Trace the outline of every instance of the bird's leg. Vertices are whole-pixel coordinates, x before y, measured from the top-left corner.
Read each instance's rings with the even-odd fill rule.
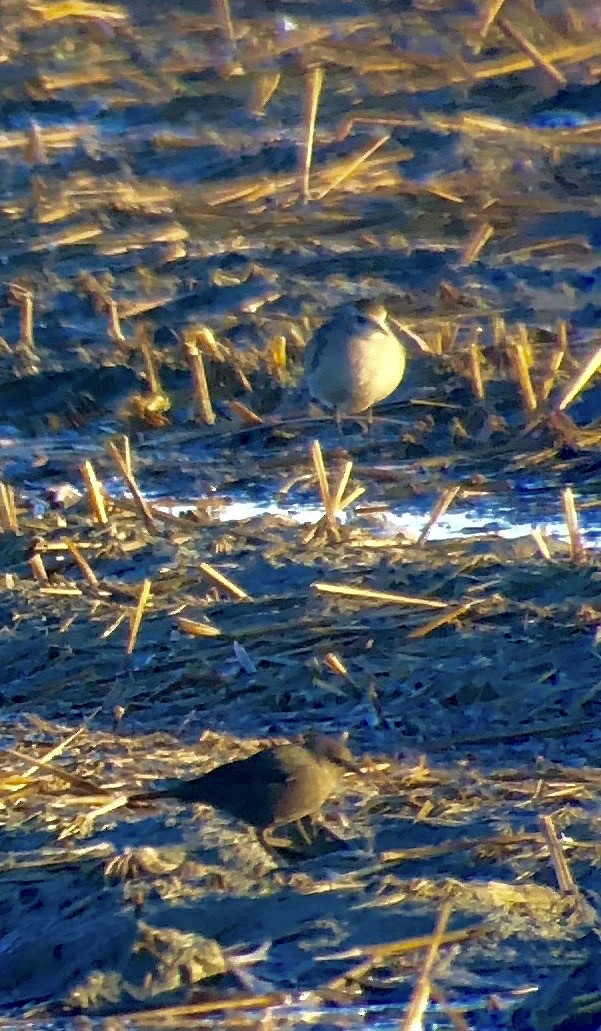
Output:
[[[309,845],[313,843],[314,837],[310,836],[305,825],[304,820],[307,819],[313,827],[314,823],[313,819],[309,816],[310,817],[303,817],[295,822],[298,829],[299,834],[305,842],[305,843]]]

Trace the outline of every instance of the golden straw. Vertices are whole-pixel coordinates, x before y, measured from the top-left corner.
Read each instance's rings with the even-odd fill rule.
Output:
[[[316,119],[320,96],[323,84],[324,72],[322,67],[319,66],[309,69],[306,80],[304,132],[304,144],[302,150],[301,177],[301,195],[304,203],[309,200],[309,191],[310,175],[313,151]]]
[[[447,489],[441,496],[435,504],[424,528],[420,534],[417,543],[422,545],[426,541],[432,528],[445,513],[458,495],[461,489],[460,485],[456,485]]]
[[[249,594],[232,581],[227,578],[213,566],[206,562],[202,562],[198,565],[201,572],[216,585],[226,590],[234,597],[239,600],[252,600]]]
[[[572,489],[569,487],[562,490],[562,498],[570,545],[570,553],[572,561],[576,562],[580,562],[584,559],[585,553],[585,548],[579,526],[575,501]]]
[[[208,425],[213,425],[217,420],[212,405],[204,365],[204,360],[195,340],[188,338],[184,338],[184,348],[193,379],[194,394],[202,420]]]
[[[433,969],[441,947],[451,911],[451,902],[445,902],[441,907],[435,929],[418,978],[414,988],[406,1014],[401,1026],[401,1031],[415,1031],[423,1026],[422,1019],[427,1008],[430,994],[430,985]]]
[[[568,406],[597,371],[601,365],[601,345],[586,362],[581,370],[566,390],[556,406],[556,411],[561,411],[568,407]]]
[[[140,590],[137,605],[130,622],[130,631],[128,637],[126,648],[127,655],[132,655],[135,648],[137,639],[146,607],[150,597],[152,582],[150,579],[145,579],[142,584]]]
[[[108,521],[102,488],[100,483],[97,478],[93,465],[89,460],[86,460],[81,467],[81,471],[87,491],[89,502],[97,522],[102,525],[106,525]]]
[[[140,491],[134,478],[129,472],[125,460],[114,443],[109,440],[107,448],[118,467],[142,515],[145,524],[148,529],[156,531],[158,529],[156,521],[149,506]]]
[[[314,582],[311,586],[316,590],[322,593],[334,594],[346,597],[353,597],[358,599],[369,600],[437,609],[444,609],[448,607],[446,603],[436,600],[419,597],[407,596],[394,592],[387,592],[321,582]]]

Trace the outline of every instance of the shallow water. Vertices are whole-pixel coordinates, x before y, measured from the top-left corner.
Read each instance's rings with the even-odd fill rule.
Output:
[[[594,770],[598,762],[598,550],[601,543],[598,377],[568,408],[566,423],[549,421],[526,433],[531,413],[512,360],[518,340],[544,418],[596,348],[601,308],[599,10],[594,2],[505,3],[498,24],[484,25],[479,5],[339,0],[275,3],[233,0],[229,28],[221,5],[195,0],[79,5],[3,3],[0,139],[0,478],[14,488],[22,520],[19,534],[4,536],[2,663],[5,748],[39,755],[79,730],[83,748],[64,757],[66,768],[114,782],[161,775],[173,765],[196,763],[200,732],[215,727],[211,752],[232,734],[237,741],[296,731],[307,719],[349,729],[365,754],[386,757],[380,782],[384,810],[351,808],[382,848],[448,842],[461,833],[492,838],[502,828],[538,830],[538,811],[551,815],[575,852],[576,879],[598,898]],[[566,969],[590,923],[567,910],[541,840],[530,854],[452,859],[395,870],[410,900],[391,915],[397,937],[410,936],[415,918],[433,927],[445,877],[464,889],[457,912],[499,918],[498,886],[545,891],[546,921],[525,894],[496,926],[501,958],[467,950],[458,957],[458,984],[482,984],[481,995],[456,988],[472,1026],[488,1031],[506,1018],[486,1010],[493,987],[510,1006],[514,963],[527,986],[546,972],[549,954]],[[379,297],[430,349],[412,354],[398,404],[369,441],[356,432],[339,440],[329,423],[295,407],[305,341],[336,304],[358,296]],[[443,491],[458,484],[462,491],[428,535],[434,545],[468,538],[477,561],[454,564],[453,548],[397,550],[388,565],[361,548],[353,556],[325,545],[304,550],[293,532],[274,541],[265,514],[303,525],[322,517],[308,448],[319,436],[331,471],[350,458],[365,493],[346,521],[380,544],[418,538]],[[42,872],[39,901],[25,871],[9,872],[3,884],[3,942],[28,986],[27,957],[12,932],[28,926],[32,948],[42,937],[57,964],[55,1002],[64,999],[62,908],[88,900],[86,874],[60,883],[56,925],[46,919],[56,901]],[[81,461],[92,459],[111,499],[132,501],[104,446],[129,434],[139,488],[159,510],[198,509],[205,518],[148,535],[133,508],[118,510],[105,536],[84,504],[72,513],[48,494],[66,484],[81,490]],[[309,589],[316,571],[444,596],[443,607],[484,595],[490,608],[437,634],[421,613],[327,608]],[[1,808],[7,849],[67,847],[58,833],[88,810],[56,782],[12,804],[10,777]],[[405,1009],[389,986],[378,987],[389,1000],[327,1010],[306,1001],[252,1013],[247,1020],[288,1026],[397,1028]],[[189,843],[190,823],[161,815],[134,822],[119,813],[86,833],[126,851],[130,844]],[[270,901],[265,879],[248,875],[250,848],[229,845],[224,882],[199,887],[198,917],[233,900],[227,877],[246,873],[255,932]],[[206,323],[217,338],[203,350],[217,424],[200,424],[183,339]],[[324,68],[308,197],[301,198],[301,157],[310,67]],[[246,607],[198,584],[197,565],[210,558],[257,591]],[[133,656],[112,627],[129,620],[141,582],[155,576],[156,595]],[[561,490],[572,485],[589,563],[570,563]],[[225,628],[213,651],[174,622],[187,609]],[[138,878],[159,924],[179,926],[180,902],[152,890],[150,874]],[[60,578],[74,542],[88,548],[101,579],[98,594],[70,563],[66,588]],[[338,919],[348,936],[349,910],[328,890],[319,893],[319,929]],[[306,869],[288,886],[300,927],[313,916]],[[112,893],[99,875],[116,926],[133,904],[125,884]],[[0,1026],[75,1031],[75,1019],[37,1020],[35,1014]],[[297,972],[277,948],[270,976],[287,987]],[[560,548],[561,569],[547,565],[532,531]],[[338,649],[352,676],[336,681],[323,656]],[[36,581],[29,564],[37,546],[49,566],[49,583]],[[522,567],[517,546],[506,564],[497,559],[505,540],[531,548]],[[249,543],[226,535],[247,520],[261,531]],[[266,425],[253,430],[231,403],[255,409]],[[474,348],[485,376],[481,398],[468,359]],[[71,967],[73,984],[89,975],[84,956]],[[474,901],[469,891],[491,882],[491,899]],[[250,650],[246,668],[235,648],[237,631]],[[531,57],[524,38],[552,56],[545,62]],[[216,934],[236,938],[237,924],[224,920]],[[426,1027],[449,1026],[434,1006]],[[308,951],[299,967],[301,989],[310,964]],[[232,1019],[209,1017],[206,1026],[232,1026]],[[416,897],[431,871],[431,896]],[[515,786],[500,774],[519,765]],[[365,881],[375,897],[388,885]],[[126,729],[111,725],[120,706]],[[412,754],[435,756],[422,767]],[[92,1015],[86,1027],[108,1028]]]

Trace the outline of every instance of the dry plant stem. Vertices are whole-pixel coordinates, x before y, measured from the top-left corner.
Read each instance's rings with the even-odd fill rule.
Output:
[[[27,779],[37,772],[43,766],[49,764],[52,760],[60,755],[78,738],[86,731],[86,727],[80,727],[58,744],[34,762],[27,770],[20,774],[20,777]]]
[[[72,541],[67,543],[68,549],[76,563],[80,569],[93,592],[97,593],[99,590],[99,582],[90,565],[80,551],[76,543]]]
[[[579,895],[579,890],[573,877],[568,863],[557,835],[553,821],[550,816],[544,815],[540,817],[541,829],[549,850],[559,888],[562,894]]]
[[[520,342],[514,342],[509,349],[509,353],[516,375],[520,388],[524,409],[528,415],[537,410],[537,401],[532,384],[529,372],[528,365],[523,344]]]
[[[410,340],[415,343],[419,351],[426,354],[431,354],[433,353],[432,349],[425,340],[408,327],[406,324],[401,322],[391,315],[389,313],[388,320],[391,325],[407,335]]]
[[[314,142],[315,126],[319,101],[323,84],[324,72],[322,67],[318,66],[308,70],[305,82],[306,89],[305,94],[304,134],[302,153],[301,180],[301,197],[305,204],[309,199],[309,192],[310,176]]]
[[[324,661],[331,671],[340,676],[346,678],[349,676],[348,670],[336,653],[328,652],[324,657]]]
[[[121,453],[129,476],[133,476],[132,452],[130,440],[127,434],[123,434],[121,438],[121,446],[122,450]]]
[[[94,821],[95,819],[114,811],[119,808],[126,806],[128,804],[129,794],[119,794],[116,797],[93,809],[86,814],[86,819],[89,821]]]
[[[478,258],[484,247],[494,234],[494,227],[489,223],[480,223],[474,229],[470,235],[461,254],[460,254],[458,263],[460,267],[469,265]]]
[[[447,901],[441,908],[434,933],[419,976],[414,988],[407,1012],[402,1025],[402,1031],[421,1031],[423,1026],[422,1019],[427,1008],[430,994],[430,985],[433,969],[444,937],[451,911],[451,904]]]
[[[358,486],[352,490],[350,494],[346,495],[340,502],[338,508],[339,512],[344,510],[365,494],[366,489]]]
[[[41,594],[69,597],[76,597],[81,596],[83,592],[77,587],[59,587],[45,586],[40,589]]]
[[[228,403],[231,411],[236,416],[247,426],[259,426],[264,425],[264,420],[251,409],[247,406],[238,401],[231,401]]]
[[[120,613],[113,621],[109,626],[105,628],[105,629],[100,636],[101,641],[102,640],[106,639],[110,636],[117,630],[122,623],[126,621],[128,617],[126,613]]]
[[[109,318],[109,334],[111,338],[115,343],[122,344],[126,343],[126,338],[122,330],[117,304],[113,298],[107,298],[107,303]]]
[[[494,345],[496,348],[500,347],[506,338],[507,332],[505,321],[500,315],[493,315],[491,322]]]
[[[431,620],[420,627],[409,632],[407,636],[410,639],[417,640],[425,637],[453,621],[462,617],[466,614],[478,604],[478,602],[472,601],[467,603],[457,605],[449,609],[441,616]]]
[[[551,561],[552,557],[548,544],[540,528],[536,527],[531,531],[531,535],[535,542],[542,557],[547,561]]]
[[[421,545],[425,543],[433,527],[446,512],[457,497],[461,489],[460,485],[455,485],[445,491],[435,504],[424,528],[420,534],[417,543]]]
[[[230,7],[229,0],[213,0],[213,7],[216,20],[223,32],[226,41],[235,49],[236,45],[236,41]]]
[[[481,352],[478,342],[474,340],[471,343],[469,349],[469,368],[473,391],[476,398],[480,401],[484,400],[485,395],[481,371]]]
[[[198,637],[214,637],[221,636],[221,631],[217,628],[208,624],[202,623],[183,617],[178,617],[176,622],[180,630],[185,633]]]
[[[339,483],[336,490],[335,505],[335,511],[341,512],[359,498],[365,494],[365,487],[357,487],[343,498],[339,499],[340,494],[343,494],[346,487],[347,479],[353,466],[352,462],[346,463],[341,473]],[[332,526],[326,514],[313,525],[301,539],[304,545],[308,543],[323,532],[328,532],[336,540],[340,540],[340,535],[337,525]],[[348,474],[345,472],[349,464]],[[328,484],[328,492],[331,491]]]
[[[263,113],[267,105],[274,95],[278,87],[281,80],[281,72],[277,69],[260,73],[255,80],[249,102],[249,110],[251,114],[258,115]]]
[[[146,607],[150,597],[152,582],[150,579],[145,579],[141,586],[136,608],[131,618],[130,626],[130,630],[127,641],[126,650],[127,655],[132,655],[135,648],[137,639]]]
[[[370,697],[369,689],[365,689],[358,680],[353,677],[338,655],[332,652],[328,652],[324,657],[324,663],[335,675],[340,677],[343,681],[353,689],[356,694],[362,697],[366,694]]]
[[[224,589],[236,599],[241,600],[248,601],[252,600],[251,596],[241,588],[222,574],[213,566],[208,563],[203,562],[199,564],[199,568],[204,575],[216,585]]]
[[[340,534],[336,525],[333,531],[326,514],[319,519],[301,539],[303,544],[307,544],[317,537],[323,532],[330,533],[334,540],[340,540]],[[339,512],[343,511],[366,492],[364,487],[357,487],[352,491],[338,503],[337,510]]]
[[[18,533],[18,521],[17,516],[14,490],[10,485],[0,482],[0,527],[3,532],[7,532]]]
[[[394,592],[384,592],[342,585],[331,584],[322,582],[313,582],[312,587],[319,592],[339,595],[345,597],[371,601],[387,602],[436,609],[448,609],[447,603],[431,599],[407,596]]]
[[[570,383],[562,397],[556,405],[556,410],[561,411],[565,410],[597,371],[601,365],[601,347],[598,347],[585,364],[574,380]]]
[[[331,981],[327,983],[327,988],[331,990],[342,988],[349,980],[364,976],[376,963],[390,956],[406,955],[420,949],[430,949],[433,939],[433,935],[422,935],[381,944],[360,946],[342,953],[333,953],[315,956],[316,961],[338,960],[346,958],[361,957],[361,962],[355,965]],[[439,945],[461,944],[479,937],[487,932],[487,927],[483,922],[463,929],[443,933]]]
[[[134,478],[129,472],[125,460],[114,443],[111,440],[106,447],[114,460],[121,474],[125,480],[135,502],[142,515],[146,527],[150,530],[157,531],[158,527],[150,508],[141,493]]]
[[[567,326],[564,320],[560,320],[557,325],[557,347],[552,353],[550,359],[547,374],[540,388],[540,397],[542,402],[546,401],[555,384],[556,378],[560,369],[568,347],[568,341]]]
[[[328,185],[322,190],[316,194],[316,200],[322,200],[331,192],[336,189],[349,178],[379,149],[390,140],[390,135],[385,135],[374,143],[368,147],[363,149],[359,154],[349,160],[346,167],[338,173]]]
[[[567,81],[564,75],[553,66],[550,59],[543,54],[531,41],[527,40],[523,34],[513,23],[509,18],[503,17],[497,18],[497,23],[504,33],[521,48],[524,53],[547,75],[555,85],[565,86]]]
[[[575,501],[572,489],[568,487],[562,491],[562,499],[570,545],[570,555],[573,562],[582,562],[585,556],[585,548],[579,526]]]
[[[483,41],[488,33],[506,0],[490,0],[484,7],[479,17],[479,33]]]
[[[176,1022],[181,1018],[185,1018],[217,1011],[232,1011],[266,1009],[288,1002],[290,997],[285,993],[270,993],[263,995],[246,995],[240,998],[226,998],[222,997],[208,1002],[202,1002],[186,1005],[150,1009],[128,1013],[120,1014],[119,1019],[125,1025],[132,1020],[136,1024],[149,1024],[153,1027],[164,1020],[166,1028],[183,1027]]]
[[[311,445],[311,454],[317,477],[321,497],[325,512],[326,519],[329,527],[337,536],[338,530],[336,523],[336,511],[330,490],[324,462],[321,446],[318,440],[314,440]]]
[[[156,395],[161,392],[161,386],[156,367],[155,357],[152,350],[149,326],[141,326],[137,335],[137,340],[143,359],[147,377],[148,384],[151,394]]]
[[[33,293],[27,289],[22,295],[20,307],[21,311],[21,323],[20,332],[21,342],[34,351],[35,347],[33,332]]]
[[[38,123],[33,121],[29,128],[25,150],[25,159],[31,164],[45,164],[48,160],[48,155],[43,134]]]
[[[378,858],[381,863],[415,862],[421,860],[427,860],[435,857],[455,854],[463,851],[470,852],[476,852],[483,847],[484,840],[488,848],[494,848],[502,851],[509,850],[516,845],[531,844],[541,846],[541,837],[540,833],[522,832],[514,834],[493,836],[487,839],[477,838],[466,838],[455,841],[446,841],[441,845],[419,846],[413,846],[399,850],[386,850],[380,853]],[[381,904],[378,899],[362,904],[362,908],[372,908]]]
[[[340,510],[343,500],[344,494],[348,485],[353,465],[352,461],[348,459],[341,471],[339,479],[334,491],[333,502],[333,509],[335,513]]]
[[[211,402],[202,355],[195,341],[191,339],[184,339],[184,346],[193,381],[194,393],[200,415],[205,424],[214,425],[216,418]]]
[[[95,518],[99,524],[104,525],[108,524],[108,518],[104,501],[103,492],[91,462],[86,460],[81,467],[81,471],[88,495],[89,502]]]
[[[95,798],[101,797],[107,793],[104,789],[92,783],[85,778],[78,776],[59,766],[53,766],[51,769],[51,776],[56,779],[68,784],[75,789],[78,793],[85,792],[87,796]],[[29,763],[31,758],[15,749],[6,749],[5,754]],[[18,797],[17,790],[13,794]],[[39,769],[46,769],[45,765]]]

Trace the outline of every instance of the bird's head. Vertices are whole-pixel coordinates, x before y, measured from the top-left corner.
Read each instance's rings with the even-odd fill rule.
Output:
[[[343,737],[335,737],[324,734],[312,728],[302,736],[303,744],[315,757],[318,761],[322,760],[354,772],[361,772],[360,767],[354,758]]]

